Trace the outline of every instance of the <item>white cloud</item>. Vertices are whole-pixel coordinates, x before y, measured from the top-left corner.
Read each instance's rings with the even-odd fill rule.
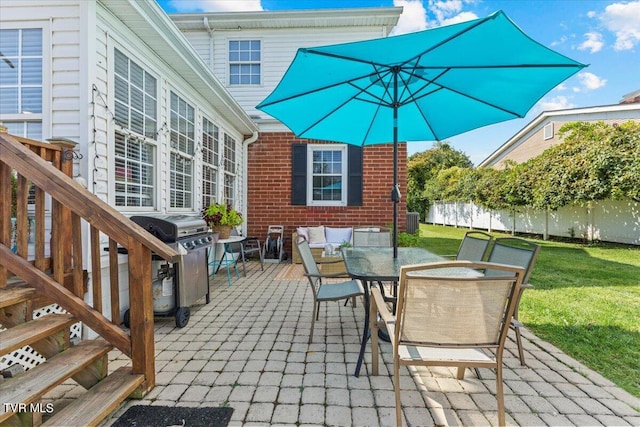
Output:
[[[640,43],[640,0],[623,3],[614,3],[607,6],[604,13],[600,16],[600,20],[607,30],[611,31],[616,37],[616,41],[614,45],[614,50],[629,50],[633,49],[635,45]]]
[[[399,7],[403,7],[403,11],[399,18],[397,25],[393,29],[392,34],[397,35],[418,31],[426,29],[426,11],[421,0],[394,0],[394,6]]]
[[[579,50],[587,50],[591,52],[589,53],[594,53],[599,52],[602,48],[604,44],[602,34],[595,32],[589,32],[585,34],[586,40],[581,44],[578,47]]]
[[[607,82],[607,79],[602,79],[594,74],[589,72],[580,72],[577,76],[580,83],[584,89],[589,91],[597,89],[605,86]],[[581,89],[577,91],[582,91]]]
[[[568,109],[575,107],[569,100],[569,98],[565,96],[554,96],[556,97],[541,100],[537,106],[541,111],[548,111]]]
[[[170,0],[169,4],[176,9],[177,12],[222,12],[245,11],[259,11],[264,10],[261,4],[261,0]]]
[[[435,17],[435,20],[428,21],[428,27],[433,27],[458,23],[478,18],[476,14],[472,12],[464,12],[462,11],[465,4],[478,2],[476,0],[428,0],[429,13]]]
[[[559,40],[551,42],[551,46],[555,46],[563,44],[568,40],[567,36],[563,36],[565,35],[561,36]]]
[[[462,22],[473,20],[478,18],[478,17],[475,13],[471,12],[461,12],[455,16],[447,19],[445,19],[439,24],[444,25],[450,25]]]

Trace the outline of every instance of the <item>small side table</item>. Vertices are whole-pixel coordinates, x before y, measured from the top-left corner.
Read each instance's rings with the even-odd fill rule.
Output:
[[[247,238],[243,236],[231,236],[225,239],[218,239],[217,243],[214,247],[213,254],[213,259],[209,262],[213,267],[213,274],[215,275],[221,266],[224,264],[227,274],[228,286],[231,286],[231,275],[230,268],[233,267],[237,278],[240,278],[237,266],[237,260],[230,250],[230,244],[235,243],[240,243]],[[218,260],[218,249],[219,245],[223,250]]]
[[[346,274],[343,276],[335,276],[338,277],[349,277],[346,272],[346,268],[340,251],[336,251],[330,254],[326,254],[323,250],[320,259],[316,260],[323,274],[333,274],[343,272]]]

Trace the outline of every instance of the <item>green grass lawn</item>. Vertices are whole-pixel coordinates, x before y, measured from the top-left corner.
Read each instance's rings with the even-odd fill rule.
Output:
[[[609,379],[635,396],[640,397],[640,248],[601,243],[587,244],[558,242],[529,239],[542,246],[529,281],[536,289],[526,291],[520,303],[520,320],[539,337],[551,343],[572,357]],[[440,254],[455,254],[466,229],[420,224],[420,238],[414,243]],[[493,233],[495,237],[506,236],[500,233]]]

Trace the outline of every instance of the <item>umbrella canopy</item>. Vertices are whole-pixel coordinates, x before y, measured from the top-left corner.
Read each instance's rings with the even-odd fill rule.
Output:
[[[537,43],[520,30],[501,10],[485,18],[399,36],[335,45],[300,49],[276,89],[256,107],[284,123],[297,137],[327,140],[363,146],[404,141],[421,141],[440,140],[487,125],[525,116],[529,109],[550,90],[585,66]],[[394,189],[391,194],[394,205],[394,248],[397,247],[397,203],[399,199],[396,168],[394,171]],[[394,166],[397,167],[397,148],[394,152]]]

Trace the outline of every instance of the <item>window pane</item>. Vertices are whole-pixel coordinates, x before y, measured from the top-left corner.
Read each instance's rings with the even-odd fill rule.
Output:
[[[116,181],[116,206],[152,207],[154,203],[154,195],[153,191],[155,179],[154,157],[155,147],[141,139],[134,138],[116,131],[115,136],[115,148],[114,169]]]
[[[42,61],[39,57],[38,59],[23,59],[22,62],[22,77],[21,75],[22,84],[34,84],[41,85],[42,81]]]
[[[13,114],[18,113],[18,88],[0,88],[0,114]]]
[[[42,113],[42,91],[41,87],[29,88],[22,88],[22,112],[37,113]]]
[[[14,65],[12,60],[6,57],[0,59],[0,86],[9,85],[18,85],[18,68]]]
[[[38,28],[39,29],[28,29],[22,30],[22,56],[42,56],[42,30]]]
[[[19,52],[18,46],[19,34],[19,30],[7,30],[0,30],[0,52],[6,57],[14,57],[18,56]]]
[[[117,50],[115,50],[114,63],[114,67],[116,75],[122,76],[124,79],[128,79],[129,74],[128,71],[128,58],[123,54]]]
[[[33,139],[40,140],[42,140],[42,123],[40,122],[27,122],[27,132],[26,137]]]

